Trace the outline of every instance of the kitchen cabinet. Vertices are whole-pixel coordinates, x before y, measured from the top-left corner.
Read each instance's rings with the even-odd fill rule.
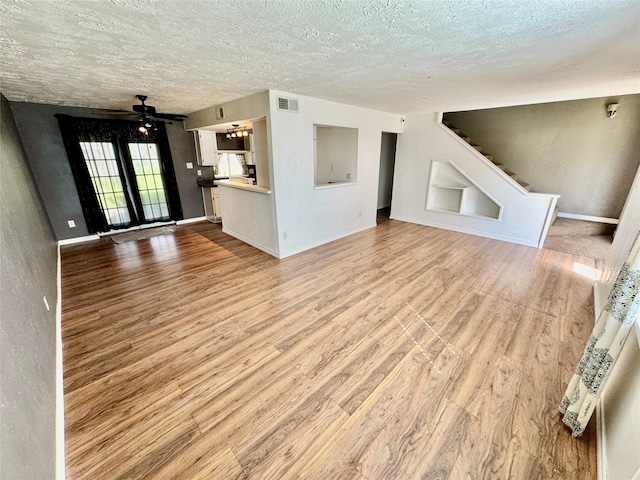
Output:
[[[207,221],[214,223],[221,223],[222,218],[220,204],[220,198],[219,191],[217,186],[210,187],[201,185],[202,189],[203,202]]]
[[[208,166],[212,166],[217,164],[218,149],[216,139],[216,132],[204,130],[196,130],[194,133],[195,139],[196,151],[199,165]]]

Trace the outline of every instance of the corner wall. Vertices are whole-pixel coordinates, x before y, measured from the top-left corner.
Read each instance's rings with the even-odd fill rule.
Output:
[[[270,123],[273,177],[272,187],[276,203],[278,240],[280,257],[285,257],[357,232],[376,225],[377,194],[382,132],[400,133],[402,128],[401,116],[284,92],[270,91]],[[319,188],[315,188],[313,124],[358,128],[357,182],[334,184]],[[299,112],[294,112],[278,110],[277,96],[298,99]]]
[[[0,241],[2,249],[2,267],[0,271],[0,374],[3,383],[0,391],[0,466],[2,480],[40,479],[45,480],[56,479],[56,347],[57,257],[57,247],[53,233],[31,174],[8,101],[1,95],[0,178]],[[50,310],[45,307],[43,296],[47,299]]]

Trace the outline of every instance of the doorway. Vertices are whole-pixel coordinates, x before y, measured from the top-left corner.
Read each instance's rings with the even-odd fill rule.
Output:
[[[127,228],[145,223],[166,221],[170,220],[165,183],[157,145],[154,143],[124,142],[118,150],[116,142],[82,141],[80,147],[98,203],[109,229]]]
[[[393,179],[395,163],[397,139],[397,133],[382,132],[380,161],[378,186],[377,207],[377,224],[389,220],[391,211],[392,194],[393,186]]]
[[[89,234],[104,233],[142,225],[182,220],[182,212],[179,193],[166,130],[164,123],[158,121],[154,130],[140,131],[138,122],[74,117],[66,115],[57,115],[80,203]]]

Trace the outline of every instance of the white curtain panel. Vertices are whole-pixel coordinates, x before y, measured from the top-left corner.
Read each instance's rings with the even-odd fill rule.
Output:
[[[639,231],[627,260],[621,268],[604,308],[599,317],[589,338],[581,359],[563,397],[559,410],[564,414],[563,421],[572,431],[572,436],[577,437],[583,434],[608,378],[618,358],[626,340],[637,318],[640,307],[640,233]]]

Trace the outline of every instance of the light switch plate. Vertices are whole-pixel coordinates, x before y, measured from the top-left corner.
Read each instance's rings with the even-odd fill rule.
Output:
[[[186,168],[189,169],[193,169],[193,163],[189,162],[186,163]]]
[[[202,170],[197,170],[197,174],[198,176],[202,176]]]

